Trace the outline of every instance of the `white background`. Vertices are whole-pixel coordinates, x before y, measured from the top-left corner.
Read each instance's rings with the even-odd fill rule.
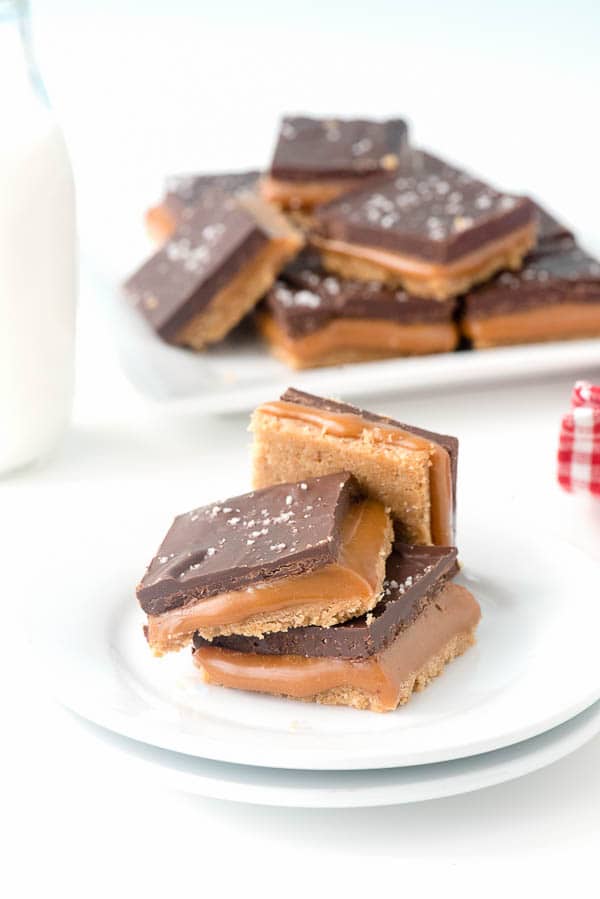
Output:
[[[57,585],[48,586],[35,566],[35,540],[50,539],[35,523],[54,508],[56,533],[64,534],[65,554],[82,525],[67,516],[68,496],[92,487],[114,494],[116,528],[120,504],[152,502],[150,489],[172,492],[174,513],[224,492],[243,491],[248,481],[245,418],[209,419],[170,416],[144,402],[123,379],[97,293],[98,279],[120,275],[133,247],[122,245],[134,219],[159,190],[162,172],[262,164],[268,156],[278,113],[285,110],[408,116],[416,139],[506,187],[537,193],[599,252],[598,106],[600,14],[596,3],[573,2],[557,10],[544,3],[508,2],[482,12],[480,3],[452,3],[293,4],[80,2],[34,2],[39,59],[70,144],[80,197],[82,268],[78,386],[74,424],[59,454],[45,466],[1,485],[4,569],[12,589],[3,591],[5,644],[2,655],[4,742],[2,813],[10,830],[3,876],[14,870],[20,880],[5,895],[155,895],[206,890],[211,875],[218,874],[221,886],[239,880],[267,895],[293,894],[300,881],[319,896],[318,877],[327,866],[347,883],[375,885],[384,873],[388,890],[422,890],[442,861],[445,892],[458,880],[463,895],[489,894],[516,861],[536,884],[559,883],[558,867],[575,879],[582,861],[593,862],[600,832],[600,741],[548,769],[513,783],[463,797],[375,811],[324,812],[272,810],[187,798],[139,781],[89,730],[52,702],[23,631],[22,609],[32,591],[46,591],[57,602]],[[463,466],[480,477],[481,516],[493,515],[496,502],[536,510],[539,523],[600,556],[600,508],[589,500],[562,496],[554,484],[554,458],[559,419],[568,402],[570,378],[535,384],[369,403],[414,423],[459,435]],[[11,540],[31,543],[31,570],[14,572],[10,565]],[[476,859],[488,859],[487,871],[479,869]],[[392,875],[385,866],[402,859]],[[206,478],[211,459],[218,472]],[[284,891],[281,869],[288,864]]]

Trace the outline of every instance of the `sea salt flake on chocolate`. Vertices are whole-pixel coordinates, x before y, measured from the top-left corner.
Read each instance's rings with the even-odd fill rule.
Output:
[[[301,306],[308,308],[318,308],[321,303],[320,297],[316,294],[307,290],[301,290],[294,296],[294,305]]]
[[[211,242],[215,241],[225,233],[225,226],[221,223],[215,223],[217,224],[209,225],[205,226],[202,230],[202,236],[206,241]]]
[[[369,138],[364,138],[352,144],[352,155],[359,156],[370,151],[373,147],[373,143]]]
[[[397,222],[398,218],[395,214],[387,214],[382,217],[381,222],[381,226],[385,228],[389,228]]]
[[[336,278],[332,277],[326,277],[322,283],[322,287],[331,295],[338,295],[340,292],[340,283]]]
[[[492,200],[488,194],[480,194],[475,200],[475,205],[478,209],[482,210],[486,210],[492,207]]]

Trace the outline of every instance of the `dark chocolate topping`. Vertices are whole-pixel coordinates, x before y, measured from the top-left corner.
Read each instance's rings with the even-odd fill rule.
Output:
[[[311,180],[337,178],[355,178],[389,170],[394,167],[407,144],[407,124],[399,119],[379,122],[362,120],[318,119],[303,117],[285,117],[282,122],[271,168],[271,176],[283,180]]]
[[[183,325],[207,306],[213,298],[241,268],[248,264],[269,239],[262,226],[252,214],[232,197],[220,193],[218,202],[209,208],[200,206],[194,209],[192,215],[181,223],[174,235],[135,273],[126,281],[124,288],[126,295],[140,310],[157,333],[167,340],[175,338]]]
[[[291,337],[299,337],[316,332],[332,320],[341,318],[389,320],[404,324],[446,322],[451,321],[455,307],[455,301],[430,301],[412,297],[403,290],[386,287],[376,282],[364,282],[342,279],[328,273],[321,267],[319,255],[309,250],[303,252],[283,273],[267,295],[266,306],[282,329]]]
[[[503,193],[427,153],[416,151],[403,160],[398,170],[374,184],[351,192],[314,210],[315,233],[325,238],[402,253],[436,263],[448,263],[535,221],[535,208],[527,197],[514,197]]]
[[[356,659],[369,657],[386,648],[400,632],[410,626],[457,570],[456,549],[444,547],[427,547],[396,544],[387,562],[383,597],[372,612],[350,621],[330,627],[311,626],[291,629],[285,632],[267,634],[261,638],[238,636],[216,637],[210,645],[237,651],[267,655],[296,655],[308,657],[336,657]],[[209,644],[196,633],[193,645],[198,648]]]
[[[568,303],[600,303],[600,263],[566,237],[553,243],[544,244],[526,258],[524,267],[519,272],[503,272],[490,282],[471,292],[464,298],[464,312],[467,317],[482,318],[494,315],[509,314],[537,307]]]
[[[343,472],[291,484],[280,484],[197,509],[176,518],[137,589],[137,598],[147,614],[159,614],[226,591],[233,591],[271,579],[308,573],[335,561],[340,550],[341,526],[349,505],[358,495],[356,482],[350,474]]]
[[[542,248],[546,244],[553,244],[558,241],[566,245],[568,241],[574,242],[574,236],[571,230],[557,220],[542,207],[537,202],[533,201],[538,219],[538,248]]]
[[[295,403],[327,411],[358,415],[366,421],[396,427],[440,445],[447,451],[450,457],[452,480],[453,505],[456,506],[456,493],[458,450],[459,443],[457,438],[432,432],[399,422],[391,418],[366,411],[352,405],[326,398],[318,397],[289,387],[280,398],[282,401]]]
[[[257,171],[246,171],[231,173],[176,175],[170,176],[166,179],[164,204],[177,216],[185,208],[199,205],[208,208],[212,208],[219,203],[219,194],[223,193],[231,195],[235,195],[241,191],[252,189],[256,185],[261,173]]]

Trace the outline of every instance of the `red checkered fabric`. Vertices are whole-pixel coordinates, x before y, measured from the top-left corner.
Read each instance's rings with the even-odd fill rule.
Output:
[[[562,418],[558,455],[558,481],[563,488],[568,491],[584,490],[600,497],[600,387],[584,381],[580,381],[575,384],[571,399],[572,410]]]

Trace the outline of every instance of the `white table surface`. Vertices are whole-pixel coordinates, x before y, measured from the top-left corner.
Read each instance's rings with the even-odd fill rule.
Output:
[[[24,895],[165,895],[202,888],[207,871],[225,872],[231,880],[253,871],[267,895],[278,893],[277,879],[264,884],[264,869],[273,874],[287,862],[303,863],[293,882],[330,864],[356,859],[351,878],[357,883],[371,868],[362,861],[403,860],[404,883],[423,874],[422,859],[475,869],[475,859],[490,858],[499,877],[506,864],[516,861],[539,883],[540,871],[562,865],[572,876],[574,863],[593,859],[600,832],[600,738],[549,769],[508,784],[465,796],[395,808],[338,812],[258,808],[186,797],[142,782],[85,726],[50,697],[23,628],[22,608],[34,591],[44,591],[43,573],[35,567],[36,516],[54,511],[56,531],[67,539],[81,537],[81,526],[64,514],[64,501],[73,491],[100,490],[114,494],[116,528],[120,503],[152,503],[152,491],[170,492],[174,513],[222,493],[240,493],[248,483],[246,418],[174,417],[146,403],[123,378],[96,291],[94,269],[110,257],[106,240],[115,193],[107,192],[102,158],[120,190],[149,132],[159,134],[161,122],[142,123],[122,152],[127,167],[120,169],[105,127],[111,109],[121,129],[138,88],[144,87],[144,66],[132,66],[130,82],[121,79],[138,25],[112,22],[81,26],[89,38],[83,48],[74,24],[52,19],[41,28],[41,49],[71,140],[80,185],[83,251],[77,394],[72,427],[57,455],[45,465],[0,483],[4,581],[3,722],[1,808],[12,833],[6,868],[19,876]],[[415,424],[459,435],[463,466],[478,489],[461,495],[460,503],[479,502],[482,516],[494,515],[494,503],[503,502],[600,558],[600,502],[563,495],[554,484],[554,461],[559,420],[568,403],[571,378],[529,383],[369,403]],[[410,84],[411,102],[422,108],[422,134],[433,146],[449,132],[453,157],[488,159],[479,170],[500,170],[498,180],[521,187],[515,173],[520,164],[523,184],[531,182],[590,233],[596,216],[580,198],[587,176],[576,170],[568,186],[554,177],[557,164],[540,151],[546,143],[532,125],[529,145],[493,156],[494,138],[486,131],[462,129],[463,143],[450,128],[451,118],[432,90],[419,91]],[[549,61],[555,45],[546,43],[546,68],[537,66],[539,78],[558,90],[570,121],[578,111],[567,103],[570,86],[588,92],[595,81],[566,38],[565,49],[573,63],[567,85]],[[180,106],[167,123],[177,122],[179,140],[151,147],[140,165],[146,172],[191,167],[191,156],[174,149],[185,144]],[[527,47],[519,37],[515,68],[505,72],[491,63],[489,87],[497,99],[504,97],[505,78],[513,88],[527,75]],[[581,117],[587,137],[579,147],[582,166],[598,157],[590,117]],[[31,542],[31,570],[11,570],[11,546]],[[268,110],[307,105],[297,89],[289,105],[273,80]],[[150,67],[141,103],[148,119],[159,74]],[[92,62],[81,78],[89,101],[83,109],[71,77],[89,55]],[[448,70],[449,89],[470,69],[464,52]],[[377,112],[396,111],[389,89],[377,99]],[[161,45],[156,32],[147,28],[147,62]],[[184,57],[191,66],[193,43],[181,28]],[[113,53],[100,76],[109,34],[114,34]],[[528,119],[521,103],[513,111],[522,128]],[[462,895],[479,894],[468,879],[463,881]],[[558,128],[558,159],[567,143]],[[364,89],[354,105],[369,108]],[[483,93],[473,85],[473,102],[479,105]],[[319,102],[334,107],[330,90]],[[167,64],[163,75],[170,84],[174,77]],[[477,47],[477,61],[487,52],[484,44]],[[579,202],[574,198],[573,179],[579,183]],[[206,157],[214,161],[219,149],[213,146]],[[258,81],[268,77],[263,59]],[[600,371],[577,374],[600,379]],[[118,85],[126,84],[120,107]],[[548,112],[547,91],[539,101]],[[94,140],[101,150],[90,156]]]

